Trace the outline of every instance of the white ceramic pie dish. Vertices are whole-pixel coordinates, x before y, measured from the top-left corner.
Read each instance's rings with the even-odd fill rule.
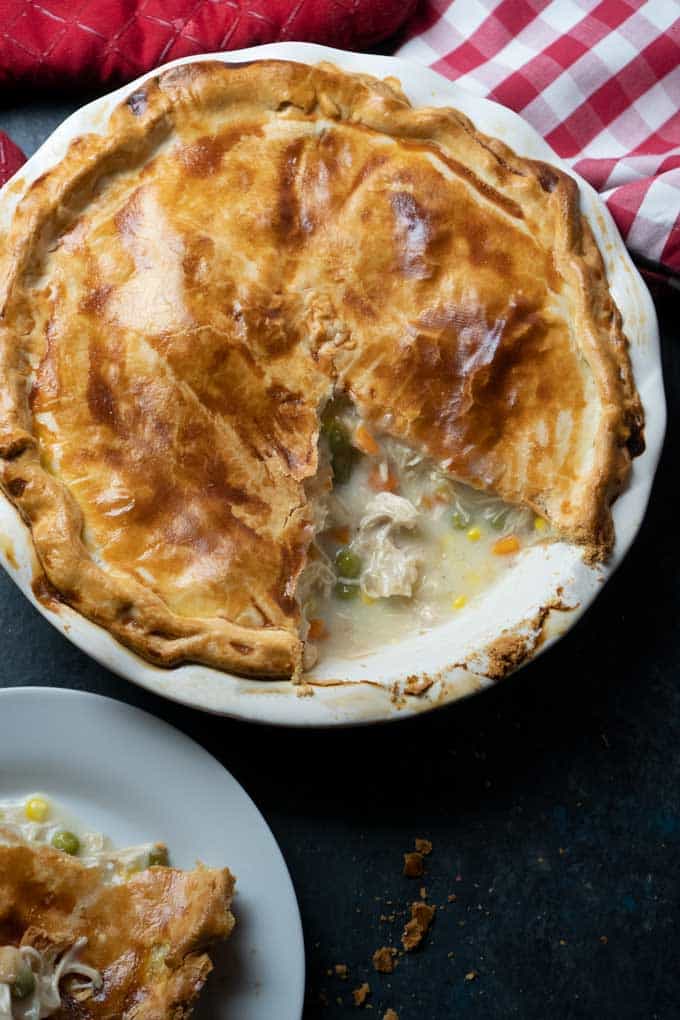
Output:
[[[415,634],[363,657],[326,658],[311,672],[312,685],[301,688],[284,681],[248,680],[192,663],[169,671],[153,666],[119,644],[108,633],[64,605],[56,612],[36,600],[31,585],[36,570],[30,537],[14,507],[0,496],[0,558],[22,591],[51,622],[76,645],[116,673],[166,697],[209,711],[256,721],[290,725],[328,725],[378,721],[417,713],[482,689],[511,668],[530,660],[573,625],[620,563],[636,535],[644,515],[662,445],[666,416],[656,317],[649,293],[632,263],[609,213],[593,189],[569,170],[530,126],[508,109],[470,94],[428,69],[397,58],[351,53],[308,44],[283,43],[174,62],[178,64],[207,59],[229,62],[268,58],[290,59],[312,64],[326,59],[347,70],[397,77],[415,106],[454,106],[468,115],[482,132],[499,137],[522,156],[549,161],[574,176],[579,185],[583,209],[596,235],[607,269],[611,290],[621,311],[637,385],[646,412],[646,452],[634,461],[629,484],[615,504],[616,546],[606,567],[586,567],[577,548],[564,543],[528,548],[498,583],[461,614],[433,630]],[[16,205],[29,184],[61,159],[73,137],[104,129],[111,110],[157,70],[79,110],[66,120],[0,192],[0,230],[6,229]],[[509,637],[514,651],[503,664],[486,652],[492,642],[502,635]]]

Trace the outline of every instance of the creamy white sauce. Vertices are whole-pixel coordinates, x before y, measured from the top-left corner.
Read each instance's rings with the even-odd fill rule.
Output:
[[[0,1020],[42,1020],[53,1015],[62,1005],[60,984],[68,979],[68,994],[77,999],[87,998],[102,985],[102,977],[98,970],[81,962],[80,956],[88,941],[80,937],[73,945],[40,951],[32,946],[0,947]],[[0,845],[24,844],[50,846],[57,835],[67,832],[77,837],[79,850],[73,856],[85,866],[101,868],[103,884],[116,885],[125,882],[134,874],[150,866],[150,854],[163,855],[166,849],[162,844],[148,843],[116,850],[103,834],[90,831],[52,799],[39,793],[21,799],[0,801]],[[44,804],[46,811],[41,821],[28,817],[27,805],[36,799]],[[17,998],[16,991],[22,980],[33,987],[29,994]]]
[[[307,668],[324,655],[357,657],[402,640],[405,634],[427,630],[462,612],[484,593],[529,545],[552,539],[547,523],[527,509],[514,507],[453,481],[442,468],[397,441],[371,431],[379,451],[357,456],[349,481],[329,489],[318,483],[307,492],[316,504],[317,537],[310,564],[303,574],[298,592],[304,615],[303,637],[311,622],[310,641],[316,650],[307,653]],[[335,562],[338,550],[345,548],[360,557],[360,575],[344,579]],[[335,414],[353,437],[360,422],[355,410],[345,405]],[[337,596],[337,581],[356,590],[356,597],[342,598]],[[321,476],[330,453],[325,439],[320,440]]]
[[[31,946],[23,946],[12,951],[16,956],[16,974],[5,974],[0,976],[0,1020],[39,1020],[52,1016],[62,1005],[60,983],[69,978],[69,993],[76,997],[85,997],[102,986],[102,977],[99,971],[79,961],[79,955],[87,944],[87,939],[81,937],[67,950],[56,949],[40,951]],[[17,980],[25,981],[28,974],[33,984],[32,992],[18,999],[13,993]],[[1,980],[4,975],[10,980]]]
[[[39,794],[35,794],[48,804],[48,813],[43,821],[31,821],[26,814],[26,804],[32,797],[0,802],[0,844],[8,845],[19,842],[49,846],[58,832],[68,831],[77,836],[80,846],[76,858],[87,867],[99,867],[103,869],[103,882],[114,885],[123,883],[133,874],[149,866],[149,856],[152,852],[166,849],[160,844],[151,842],[124,848],[114,848],[110,840],[102,833],[91,831],[53,799]]]

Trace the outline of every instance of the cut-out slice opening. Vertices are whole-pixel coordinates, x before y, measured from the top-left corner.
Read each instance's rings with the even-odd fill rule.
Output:
[[[306,487],[313,516],[315,537],[297,587],[304,647],[303,668],[309,671],[325,655],[362,656],[398,642],[409,634],[433,628],[473,604],[529,546],[555,538],[549,523],[529,508],[513,505],[455,480],[438,463],[366,422],[355,405],[347,397],[334,397],[323,410],[319,441],[319,468]]]

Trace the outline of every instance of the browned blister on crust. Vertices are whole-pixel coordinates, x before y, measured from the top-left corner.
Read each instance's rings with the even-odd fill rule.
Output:
[[[42,568],[61,598],[146,657],[166,666],[191,660],[256,676],[295,675],[302,661],[296,586],[314,530],[303,483],[316,472],[319,410],[335,388],[349,392],[369,422],[441,462],[456,479],[537,511],[593,560],[605,558],[614,540],[609,507],[642,444],[642,415],[620,322],[591,230],[579,211],[577,187],[569,177],[548,165],[521,159],[454,110],[413,109],[396,85],[322,66],[266,61],[237,66],[203,63],[175,68],[146,83],[114,112],[105,133],[75,140],[62,162],[33,185],[20,204],[0,262],[0,450],[3,488],[27,521]]]
[[[39,950],[66,950],[82,938],[88,939],[79,959],[102,974],[102,986],[85,997],[69,990],[68,981],[61,986],[62,1004],[54,1020],[93,1020],[116,1017],[126,1020],[174,1020],[192,1016],[192,1008],[213,966],[205,949],[229,936],[235,924],[230,909],[235,880],[228,870],[198,868],[190,873],[163,867],[148,868],[120,885],[106,885],[100,868],[87,868],[76,859],[47,847],[17,845],[0,847],[0,945],[30,945]]]

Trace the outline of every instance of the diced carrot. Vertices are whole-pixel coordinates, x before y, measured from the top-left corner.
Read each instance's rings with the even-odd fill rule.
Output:
[[[513,535],[509,535],[497,540],[492,547],[492,552],[496,555],[500,556],[513,554],[519,551],[521,544],[517,536]]]
[[[328,533],[332,540],[341,545],[346,545],[350,543],[351,533],[349,526],[338,526],[328,530],[330,531]]]
[[[328,633],[324,620],[320,618],[314,618],[309,621],[308,638],[311,640],[320,640],[326,638]]]
[[[380,446],[372,434],[365,425],[359,424],[354,432],[353,441],[353,445],[359,449],[363,453],[370,456],[377,456],[380,452]]]
[[[387,466],[386,471],[383,471],[382,464],[377,462],[371,470],[368,480],[371,487],[374,491],[381,492],[381,491],[396,492],[399,486],[398,479],[391,467]]]

